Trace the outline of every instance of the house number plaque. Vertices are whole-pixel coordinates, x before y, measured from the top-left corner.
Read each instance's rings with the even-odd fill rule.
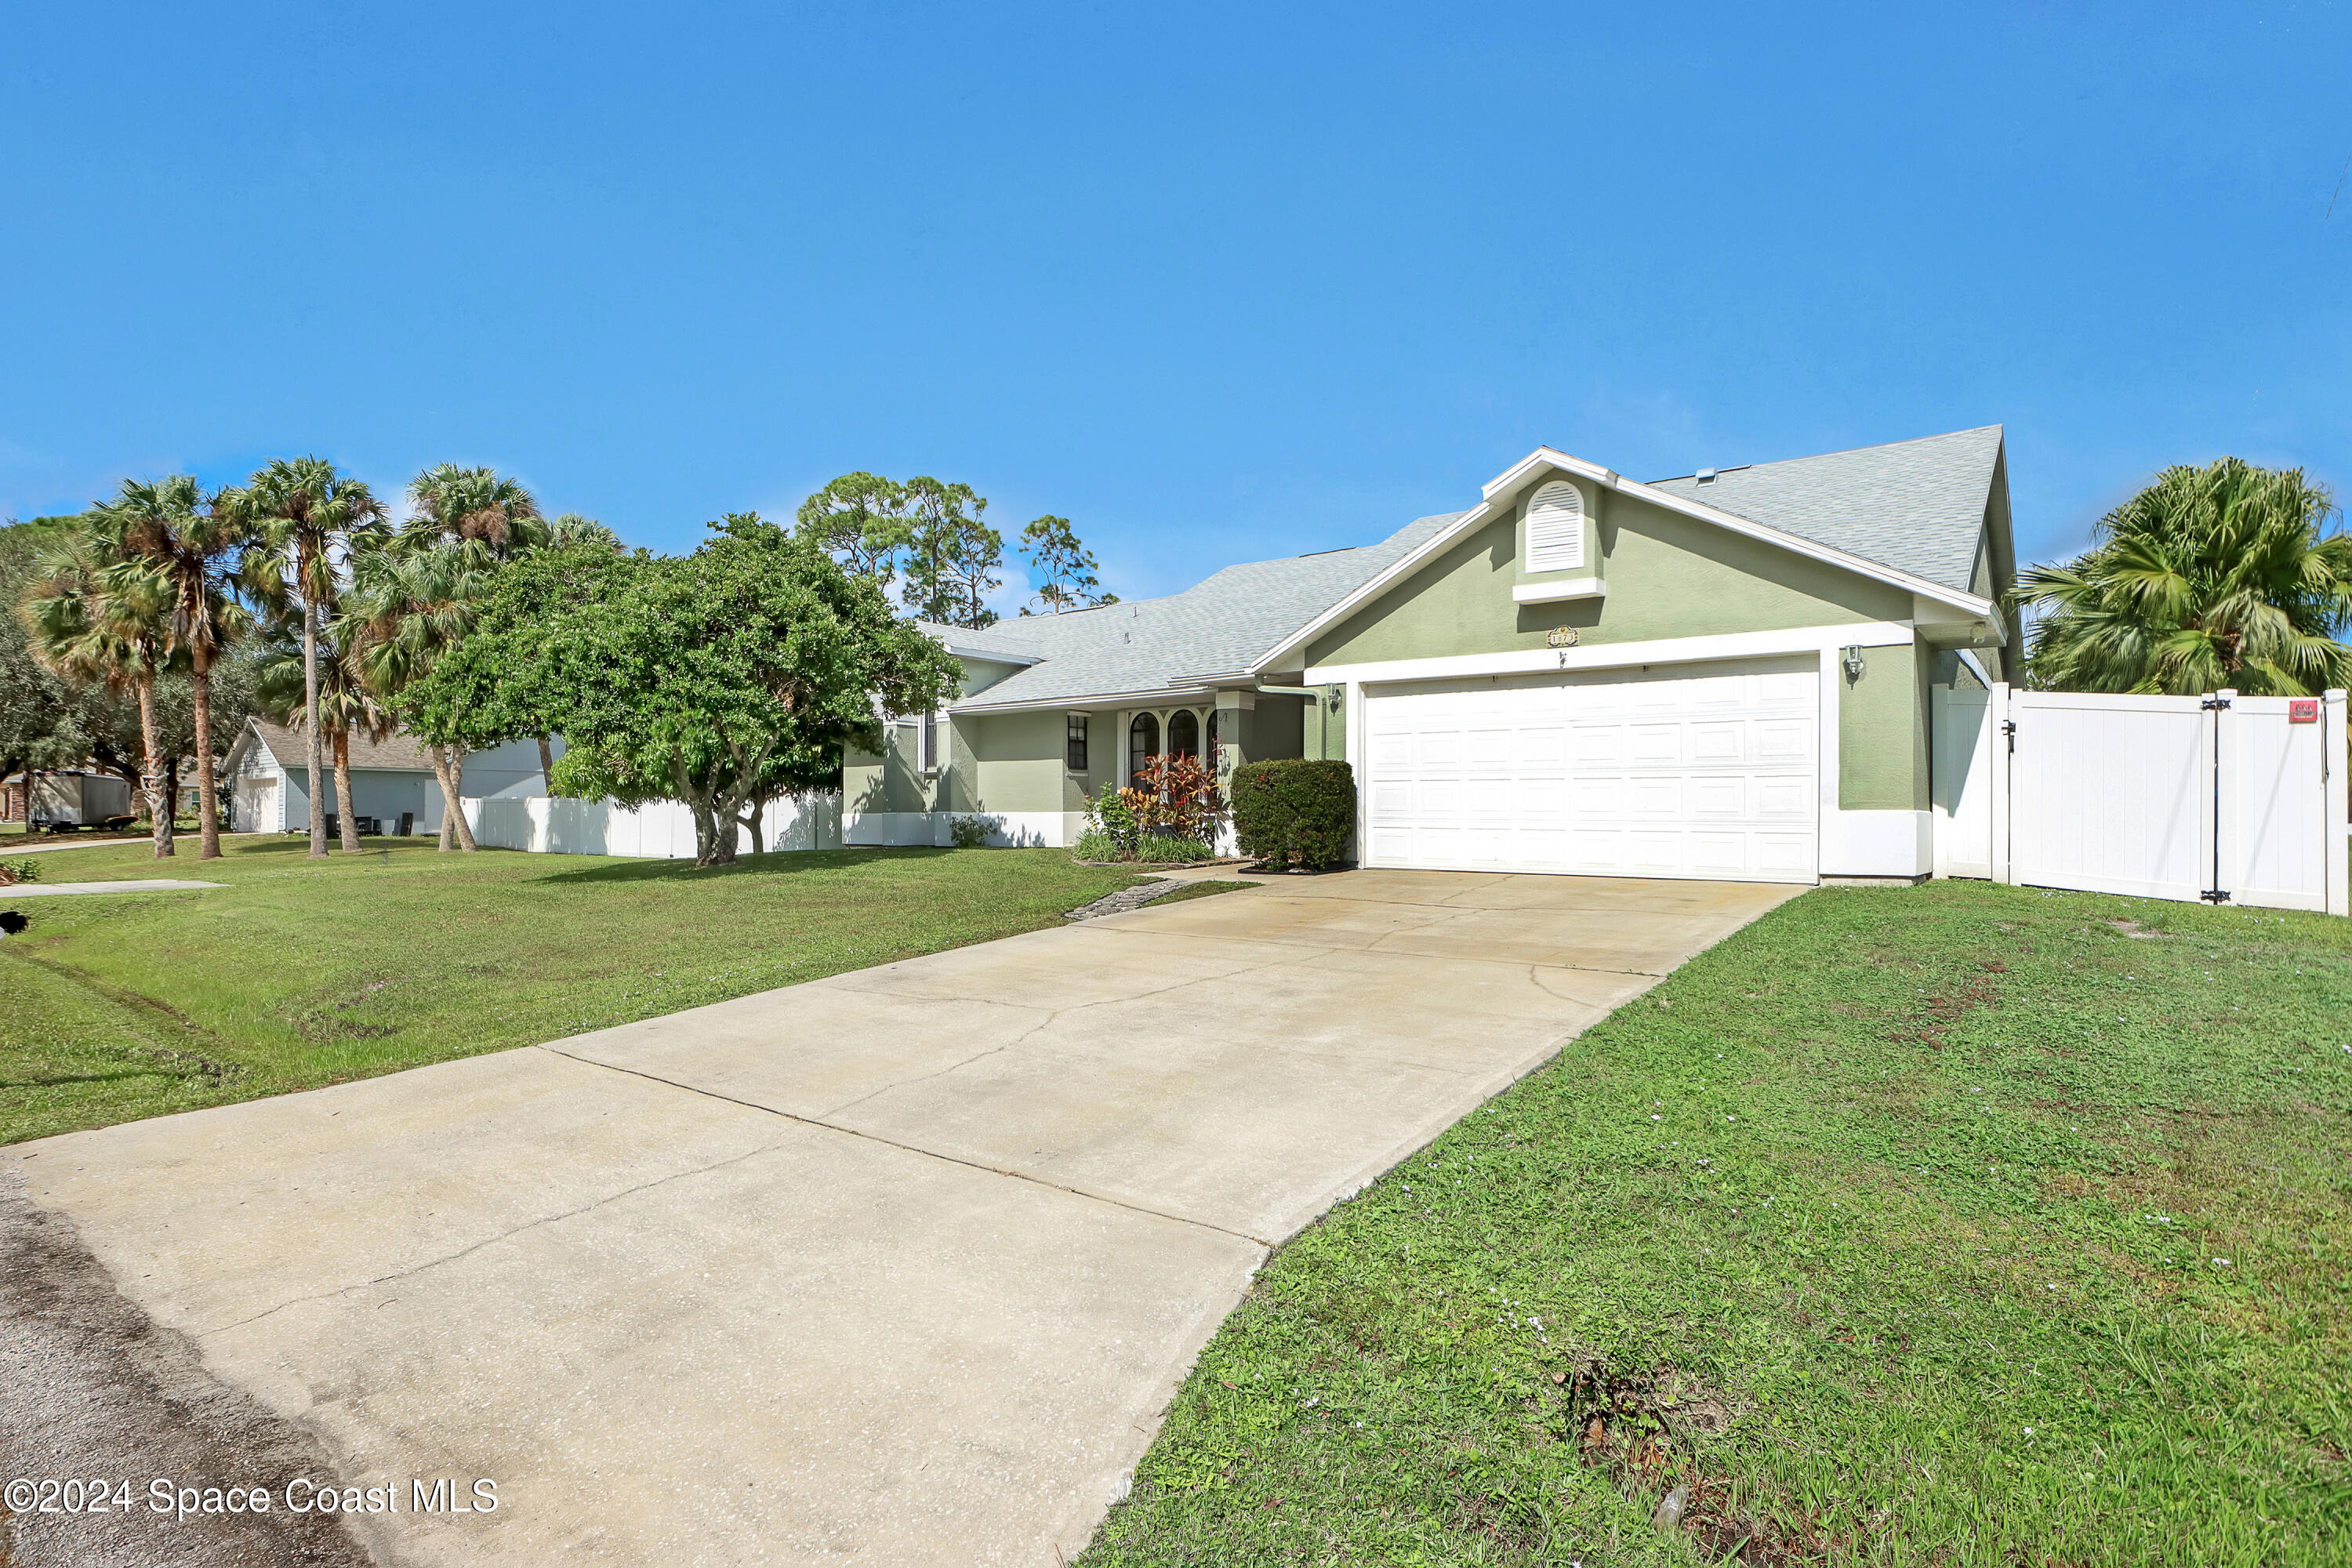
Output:
[[[1579,630],[1571,627],[1559,627],[1551,630],[1548,635],[1548,645],[1554,648],[1563,648],[1577,646],[1580,639]]]

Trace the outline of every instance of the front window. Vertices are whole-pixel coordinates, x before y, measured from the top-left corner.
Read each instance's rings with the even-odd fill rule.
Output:
[[[1072,714],[1067,717],[1066,734],[1066,767],[1072,773],[1084,773],[1088,771],[1088,721],[1085,714]]]
[[[1190,710],[1179,710],[1171,716],[1168,731],[1168,750],[1177,756],[1198,756],[1200,749],[1198,717]]]
[[[1160,725],[1156,714],[1146,712],[1137,714],[1131,723],[1129,736],[1129,769],[1132,782],[1139,783],[1142,771],[1152,758],[1160,752]]]

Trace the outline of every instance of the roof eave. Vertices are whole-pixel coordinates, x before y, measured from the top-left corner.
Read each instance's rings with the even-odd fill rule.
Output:
[[[951,705],[948,710],[952,715],[976,715],[1045,710],[1076,710],[1116,707],[1149,708],[1185,700],[1213,696],[1215,685],[1193,685],[1022,700],[993,704],[961,702]]]
[[[1754,521],[1621,476],[1549,447],[1541,447],[1485,487],[1486,499],[1281,641],[1251,664],[1252,672],[1265,670],[1299,650],[1317,635],[1375,598],[1469,530],[1500,515],[1499,499],[1513,498],[1538,472],[1553,468],[1577,473],[1620,492],[1958,608],[1974,617],[1991,614],[1992,602]]]

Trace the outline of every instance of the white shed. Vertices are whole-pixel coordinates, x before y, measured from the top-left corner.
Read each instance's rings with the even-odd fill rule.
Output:
[[[235,831],[304,832],[310,826],[306,738],[302,731],[252,719],[231,749],[224,776]],[[349,747],[354,810],[365,831],[389,833],[438,833],[444,802],[425,745],[401,732],[377,742],[354,734]],[[468,754],[462,764],[462,796],[529,797],[546,795],[536,741],[525,740]],[[321,780],[329,816],[334,816],[331,752]],[[563,746],[559,738],[551,746],[560,756]]]

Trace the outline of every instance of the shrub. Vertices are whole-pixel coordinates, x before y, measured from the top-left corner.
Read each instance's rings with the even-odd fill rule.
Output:
[[[1356,819],[1356,789],[1351,769],[1346,762],[1287,759],[1244,764],[1234,772],[1231,787],[1234,829],[1242,853],[1277,869],[1287,868],[1294,860],[1309,870],[1320,870],[1339,863],[1351,852]]]
[[[24,859],[14,861],[0,861],[0,887],[37,880],[39,876],[39,864],[37,860]]]
[[[950,818],[950,830],[951,845],[961,849],[984,847],[992,831],[1001,825],[1001,818],[991,816],[958,815]]]
[[[1129,858],[1128,849],[1108,835],[1098,829],[1088,829],[1082,832],[1073,847],[1074,858],[1084,861],[1119,861]]]
[[[1082,858],[1132,859],[1141,830],[1133,804],[1127,797],[1131,792],[1107,785],[1098,795],[1088,801],[1080,842],[1096,836],[1108,840],[1113,847],[1109,854],[1082,855]]]
[[[1211,846],[1196,838],[1176,836],[1153,836],[1143,840],[1138,849],[1138,859],[1150,862],[1184,863],[1205,861],[1215,858],[1215,852]]]

